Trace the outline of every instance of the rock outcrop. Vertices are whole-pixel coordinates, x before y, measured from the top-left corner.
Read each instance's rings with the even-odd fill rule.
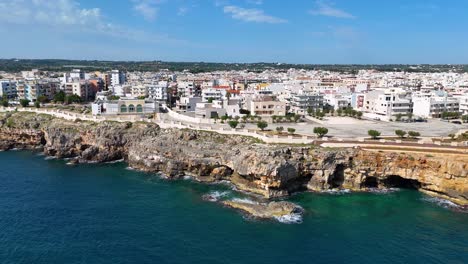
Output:
[[[224,201],[223,204],[229,207],[241,210],[256,218],[271,219],[273,218],[278,219],[282,219],[291,218],[295,216],[300,217],[303,212],[302,208],[292,203],[284,201],[277,202],[263,203],[256,203],[241,201],[230,200],[228,201]]]
[[[304,190],[318,191],[343,188],[355,190],[365,190],[369,188],[400,187],[416,188],[428,194],[448,199],[462,205],[468,205],[468,159],[466,155],[455,156],[444,154],[410,154],[391,152],[366,151],[358,149],[325,149],[314,147],[300,147],[264,144],[253,138],[237,136],[227,136],[209,132],[171,129],[160,129],[157,125],[149,123],[85,122],[71,122],[45,115],[38,115],[31,113],[0,113],[0,151],[15,148],[31,149],[41,147],[46,154],[60,158],[73,158],[73,162],[79,163],[92,162],[103,162],[124,159],[134,168],[150,172],[161,172],[169,178],[177,178],[188,174],[202,181],[228,180],[235,184],[239,189],[260,194],[268,198],[286,196],[293,192]]]

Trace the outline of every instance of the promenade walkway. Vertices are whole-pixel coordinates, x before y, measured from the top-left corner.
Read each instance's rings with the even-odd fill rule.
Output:
[[[253,137],[269,144],[282,144],[305,145],[313,144],[328,147],[368,147],[376,148],[380,146],[382,147],[424,149],[433,149],[451,151],[460,151],[464,153],[468,153],[468,147],[467,142],[450,142],[434,141],[429,138],[423,138],[416,142],[407,142],[393,139],[367,140],[360,138],[326,138],[319,139],[314,136],[299,134],[290,135],[286,134],[278,135],[252,129],[239,128],[237,129],[227,128],[218,124],[213,124],[212,122],[200,123],[188,122],[193,120],[186,120],[180,121],[174,120],[179,116],[167,114],[158,114],[156,118],[150,119],[139,116],[95,116],[69,112],[61,110],[42,108],[0,107],[0,112],[16,111],[23,112],[33,112],[39,114],[45,114],[64,119],[74,121],[78,119],[87,121],[100,122],[106,121],[127,122],[148,122],[155,123],[165,129],[175,128],[180,129],[187,129],[203,131],[209,131],[227,135],[236,135]]]

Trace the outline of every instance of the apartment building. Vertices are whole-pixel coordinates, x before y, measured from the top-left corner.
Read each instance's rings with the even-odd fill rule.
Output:
[[[66,83],[64,86],[64,91],[66,95],[77,95],[83,99],[83,100],[87,100],[89,97],[89,86],[87,82],[83,81],[75,81],[77,82]]]
[[[426,118],[440,118],[443,112],[460,112],[460,104],[458,99],[450,96],[446,92],[440,91],[431,93],[430,95],[419,95],[413,97],[413,115]]]
[[[308,109],[312,109],[313,111],[322,110],[323,110],[324,102],[324,96],[320,94],[316,93],[308,93],[310,94],[293,95],[291,99],[291,105],[290,103],[291,108],[290,111],[296,114],[302,115],[306,115],[308,113]]]
[[[16,83],[15,81],[7,80],[0,80],[0,97],[4,98],[5,97],[9,99],[13,99],[17,97],[17,90]]]
[[[259,96],[261,97],[256,97],[249,101],[247,107],[252,115],[265,116],[271,116],[275,115],[278,116],[282,116],[286,115],[286,103],[278,101],[273,97],[269,96]]]
[[[152,99],[163,102],[167,102],[168,100],[168,83],[166,82],[160,82],[157,84],[146,85],[147,89],[148,96],[151,100]]]
[[[411,99],[407,93],[401,92],[397,92],[390,90],[375,90],[369,92],[365,94],[365,98],[363,110],[366,112],[388,117],[399,115],[407,115],[413,113],[413,104]]]

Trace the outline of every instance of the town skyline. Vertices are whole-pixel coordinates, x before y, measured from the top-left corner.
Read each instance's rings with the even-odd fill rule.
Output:
[[[285,6],[275,1],[232,0],[228,1],[192,1],[188,0],[166,1],[139,0],[115,1],[64,0],[56,1],[22,0],[8,1],[0,0],[0,9],[5,15],[0,18],[0,32],[8,34],[11,40],[0,43],[3,58],[47,58],[128,61],[154,61],[240,63],[271,62],[302,64],[462,64],[468,62],[468,53],[464,44],[468,39],[464,26],[468,22],[462,11],[467,9],[467,4],[460,1],[443,2],[438,0],[424,1],[395,1],[384,3],[374,3],[370,1],[295,1],[294,5]]]

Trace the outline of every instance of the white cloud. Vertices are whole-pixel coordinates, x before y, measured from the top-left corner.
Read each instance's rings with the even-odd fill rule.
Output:
[[[163,1],[159,0],[131,0],[134,4],[134,10],[143,16],[144,19],[148,21],[154,21],[157,17],[159,11],[159,7],[157,6]]]
[[[65,25],[80,25],[82,26],[98,24],[102,23],[102,16],[99,8],[85,9],[81,9],[78,3],[72,0],[59,0],[55,1],[43,0],[0,0],[0,11],[2,14],[0,17],[0,21],[7,23],[22,24],[27,24],[36,23],[54,26]]]
[[[246,1],[248,4],[261,5],[263,4],[263,0],[246,0]]]
[[[187,7],[180,7],[178,10],[177,15],[182,16],[186,15],[189,10]]]
[[[248,22],[271,23],[285,23],[288,21],[287,20],[280,18],[279,18],[265,14],[263,10],[255,9],[248,9],[230,5],[224,7],[224,13],[229,14],[233,17],[232,18]]]
[[[8,27],[8,25],[31,25],[30,30],[35,31],[40,30],[40,27],[54,30],[56,32],[66,32],[93,33],[131,40],[138,41],[155,43],[160,42],[178,42],[165,35],[149,33],[144,31],[119,25],[116,25],[107,20],[102,14],[99,8],[86,9],[81,7],[78,2],[71,0],[0,0],[0,27]]]
[[[318,8],[314,10],[310,10],[309,13],[313,15],[329,16],[330,17],[343,18],[352,19],[356,18],[355,16],[343,10],[333,7],[333,5],[321,0],[315,1]]]

